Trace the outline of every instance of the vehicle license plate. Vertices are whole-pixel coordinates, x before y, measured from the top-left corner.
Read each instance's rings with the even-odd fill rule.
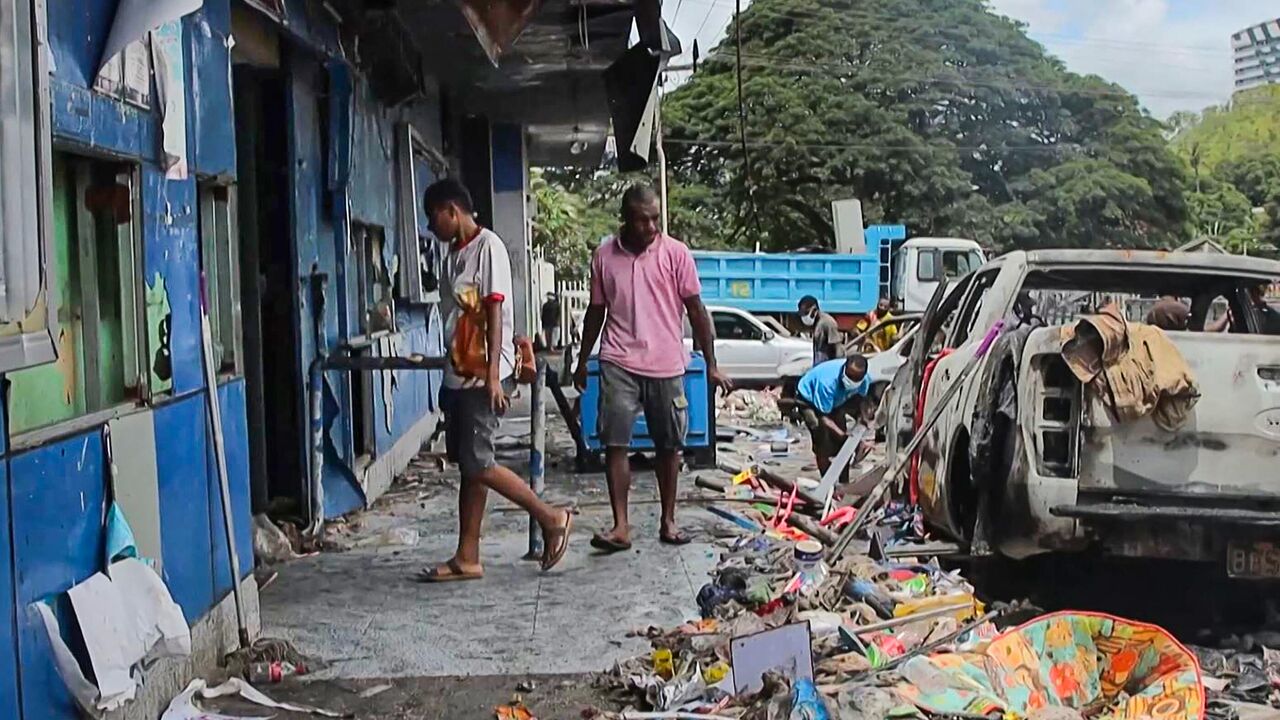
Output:
[[[1272,542],[1259,541],[1248,543],[1230,543],[1228,547],[1227,566],[1227,573],[1229,577],[1247,579],[1280,579],[1280,544]]]

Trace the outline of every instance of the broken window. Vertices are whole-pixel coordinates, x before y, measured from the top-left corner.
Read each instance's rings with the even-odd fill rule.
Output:
[[[242,349],[239,264],[235,187],[203,182],[199,187],[199,210],[201,261],[205,284],[214,360],[219,374],[237,375],[242,371]]]
[[[394,330],[395,321],[392,294],[393,274],[390,269],[390,262],[383,228],[371,225],[352,224],[352,239],[357,252],[357,273],[362,315],[362,328],[366,335]]]
[[[55,308],[49,298],[52,289],[45,268],[50,247],[51,228],[49,222],[50,106],[48,100],[48,54],[33,41],[42,31],[45,15],[42,2],[37,13],[33,0],[0,0],[0,373],[32,366],[54,360]]]
[[[429,229],[429,223],[422,204],[422,193],[445,169],[442,158],[429,147],[418,133],[407,123],[397,127],[397,188],[400,211],[399,223],[401,239],[398,295],[410,303],[433,303],[439,301],[439,264],[438,243]]]
[[[48,266],[56,291],[51,298],[58,316],[57,362],[12,373],[11,427],[15,433],[43,427],[142,399],[144,392],[139,334],[141,301],[140,262],[136,215],[137,199],[137,166],[58,153],[54,155],[52,179],[53,250]]]

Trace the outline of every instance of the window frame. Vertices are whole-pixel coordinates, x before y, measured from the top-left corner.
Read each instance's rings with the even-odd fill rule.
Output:
[[[76,285],[80,294],[78,344],[84,348],[79,354],[78,375],[83,385],[83,411],[46,424],[12,431],[14,449],[31,447],[53,438],[64,436],[130,413],[150,403],[159,395],[152,385],[149,363],[152,353],[147,334],[145,281],[143,275],[142,169],[138,162],[87,153],[81,146],[59,146],[59,154],[64,157],[73,206],[68,221],[74,228],[74,245],[70,250],[76,265]],[[117,399],[106,399],[100,364],[102,284],[99,279],[100,253],[108,245],[114,245],[119,285],[106,290],[119,293],[119,308],[122,396]],[[126,230],[100,234],[102,218],[87,206],[88,191],[95,185],[95,171],[115,169],[114,178],[125,182],[129,190],[129,219]],[[69,277],[56,277],[49,271],[50,287],[54,281],[69,282]],[[52,161],[49,185],[52,193]]]
[[[915,272],[917,281],[922,282],[939,282],[943,279],[944,275],[940,272],[938,252],[936,248],[925,248],[921,249],[916,249],[916,263]],[[927,255],[931,261],[931,273],[928,277],[923,274],[923,260]]]
[[[421,158],[429,165],[435,177],[443,177],[447,168],[440,161],[439,156],[412,125],[406,122],[398,124],[395,131],[396,153],[396,191],[399,207],[398,225],[399,241],[397,248],[399,256],[399,266],[393,282],[393,295],[410,304],[432,304],[440,301],[440,256],[432,244],[436,242],[429,229],[420,226],[418,214],[424,188],[418,186],[415,160]],[[419,270],[425,261],[432,264],[437,284],[436,289],[428,289]]]
[[[4,211],[0,216],[0,358],[0,374],[49,363],[57,359],[56,342],[59,332],[54,281],[45,267],[52,252],[52,165],[51,98],[48,61],[47,13],[45,0],[0,0],[11,7],[5,16],[17,23],[12,32],[0,25],[0,72],[16,74],[5,85],[17,89],[17,96],[0,97],[0,198]],[[18,178],[16,190],[4,191],[4,178]],[[5,147],[18,149],[14,154],[5,153]]]
[[[220,378],[241,376],[244,370],[243,317],[241,303],[241,289],[238,216],[238,195],[236,185],[212,180],[197,180],[197,201],[199,225],[200,263],[211,329],[215,335],[211,339],[218,366],[216,375]],[[219,236],[219,228],[223,230],[223,235]]]
[[[763,342],[765,337],[763,331],[759,327],[742,316],[736,313],[721,311],[712,311],[712,323],[714,329],[716,322],[716,317],[719,316],[730,319],[735,323],[749,329],[757,337],[728,337],[722,336],[717,329],[715,333],[716,339],[723,340],[735,340],[749,342]]]

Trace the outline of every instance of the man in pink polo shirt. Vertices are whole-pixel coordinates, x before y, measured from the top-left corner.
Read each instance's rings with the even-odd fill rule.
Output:
[[[688,544],[689,538],[678,530],[675,519],[678,476],[687,424],[689,399],[685,397],[683,379],[689,358],[683,346],[683,315],[687,313],[699,348],[704,352],[709,380],[727,391],[731,386],[716,365],[712,324],[700,297],[701,288],[691,253],[683,243],[660,232],[660,200],[650,186],[635,185],[623,195],[621,213],[623,222],[618,235],[603,242],[592,259],[590,304],[583,323],[582,347],[574,379],[579,390],[586,387],[587,359],[604,329],[599,352],[601,386],[598,431],[606,450],[607,474],[614,524],[612,530],[594,535],[591,546],[610,553],[631,548],[628,502],[631,476],[628,458],[634,424],[642,409],[657,453],[657,474],[661,503],[660,541],[673,545]]]

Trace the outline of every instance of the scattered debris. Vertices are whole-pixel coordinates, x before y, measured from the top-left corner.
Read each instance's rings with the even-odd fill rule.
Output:
[[[716,401],[717,421],[721,418],[732,419],[744,419],[753,424],[779,423],[783,420],[778,404],[781,394],[781,388],[770,388],[763,390],[737,390],[726,396],[718,397]]]
[[[637,634],[649,639],[655,651],[617,664],[606,677],[614,689],[631,692],[650,712],[621,714],[629,718],[725,717],[740,720],[879,720],[890,717],[943,718],[999,716],[1041,720],[1073,720],[1089,715],[1120,720],[1153,717],[1198,720],[1204,693],[1193,657],[1160,628],[1117,618],[1081,613],[1053,613],[1002,633],[1007,617],[1027,614],[1028,605],[983,604],[959,571],[945,570],[929,552],[953,550],[927,535],[918,506],[850,492],[847,485],[824,498],[756,466],[738,470],[730,484],[701,479],[697,485],[720,496],[746,486],[754,498],[732,510],[707,508],[727,521],[723,552],[713,578],[697,593],[702,619],[669,629],[649,628]],[[840,543],[827,528],[844,529]]]
[[[380,684],[368,688],[358,693],[358,697],[365,699],[371,698],[393,688],[393,684]]]
[[[260,681],[254,678],[254,668],[257,667],[260,674],[263,667],[277,666],[281,673],[287,665],[295,670],[291,674],[304,674],[322,668],[324,664],[302,653],[289,641],[275,638],[263,638],[253,643],[250,647],[239,649],[227,655],[224,662],[227,673],[232,677],[249,678],[251,682]],[[267,680],[277,683],[281,680],[270,680],[272,671],[268,670]]]
[[[273,523],[265,514],[254,515],[252,529],[254,553],[256,558],[266,564],[274,564],[294,559],[299,556],[294,552],[294,546],[287,534]]]
[[[205,699],[214,699],[222,697],[237,696],[247,701],[264,707],[306,714],[335,718],[351,718],[354,714],[344,714],[306,705],[278,702],[270,698],[239,678],[232,678],[220,685],[211,688],[203,679],[193,680],[182,693],[172,700],[160,720],[257,720],[257,718],[249,718],[212,714],[198,706],[195,701],[196,696]]]
[[[518,700],[508,705],[503,705],[495,708],[495,714],[496,720],[537,720],[536,716],[532,713],[524,703]]]

